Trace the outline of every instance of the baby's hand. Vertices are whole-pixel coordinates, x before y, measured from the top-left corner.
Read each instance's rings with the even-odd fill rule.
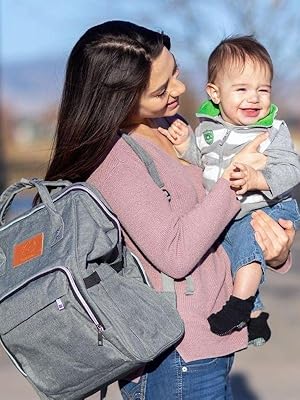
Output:
[[[159,126],[158,131],[169,139],[172,144],[173,144],[176,151],[179,156],[183,155],[189,146],[190,138],[193,132],[190,126],[185,124],[182,120],[178,119],[172,123],[168,129],[160,128]]]
[[[256,170],[248,165],[240,163],[234,162],[231,169],[230,174],[230,183],[231,187],[235,190],[237,195],[242,195],[249,191],[254,190],[269,190],[268,186],[261,172]]]
[[[159,132],[168,138],[174,146],[185,144],[186,143],[187,145],[191,134],[191,130],[189,126],[185,124],[182,120],[178,119],[172,123],[168,129],[165,129],[160,127],[158,128]]]

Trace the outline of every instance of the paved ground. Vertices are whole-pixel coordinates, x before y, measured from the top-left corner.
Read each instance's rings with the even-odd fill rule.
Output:
[[[300,235],[299,233],[293,250],[294,260],[294,269],[283,277],[273,273],[268,273],[268,281],[263,288],[262,296],[265,304],[271,315],[272,335],[271,342],[260,348],[252,348],[237,354],[232,376],[235,399],[240,400],[300,400],[300,348],[299,344],[300,334]],[[38,398],[24,379],[15,369],[0,349],[0,400],[38,400]],[[120,400],[120,396],[114,384],[109,391],[108,400]],[[88,400],[99,400],[99,395],[94,395]]]

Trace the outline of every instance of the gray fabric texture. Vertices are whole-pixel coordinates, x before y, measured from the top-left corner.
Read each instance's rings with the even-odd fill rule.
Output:
[[[264,155],[268,156],[267,163],[262,172],[271,190],[259,192],[263,195],[260,201],[252,203],[241,202],[241,210],[235,218],[240,219],[253,210],[272,205],[282,200],[287,199],[292,196],[295,189],[300,182],[300,159],[294,147],[289,130],[285,122],[276,120],[276,125],[280,125],[278,129],[273,126],[268,128],[259,127],[235,126],[225,123],[221,117],[210,118],[201,116],[200,123],[190,141],[189,147],[185,153],[179,157],[193,164],[198,165],[203,168],[203,158],[205,155],[206,164],[216,165],[216,161],[220,170],[224,169],[229,165],[231,160],[223,158],[239,152],[248,143],[227,143],[228,137],[232,131],[237,132],[241,135],[251,132],[263,133],[266,130],[269,134],[270,143],[264,151]],[[224,128],[226,132],[221,140],[216,140],[210,145],[201,150],[197,144],[199,139],[205,131],[213,131]],[[206,178],[204,181],[205,188],[210,191],[216,181]],[[219,155],[219,160],[208,155],[213,152]]]
[[[19,370],[35,388],[41,399],[66,400],[82,399],[149,362],[180,339],[184,330],[183,322],[174,307],[159,293],[146,284],[139,261],[123,245],[119,223],[98,191],[85,183],[67,184],[62,189],[59,181],[50,185],[60,187],[50,197],[44,181],[34,180],[24,180],[16,185],[12,185],[0,198],[0,213],[1,217],[0,234],[0,331],[1,343]],[[9,222],[5,221],[5,214],[13,199],[15,193],[27,187],[35,187],[42,195],[42,203]],[[24,243],[39,234],[43,235],[41,255],[30,254],[30,246],[25,247]],[[14,267],[16,250],[21,242],[26,261]],[[96,283],[87,288],[85,280],[97,276]]]

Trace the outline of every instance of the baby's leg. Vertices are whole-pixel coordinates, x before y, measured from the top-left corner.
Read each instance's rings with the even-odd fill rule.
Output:
[[[208,319],[212,332],[219,335],[225,335],[229,334],[235,330],[239,330],[246,326],[250,319],[253,308],[255,303],[255,310],[261,307],[261,302],[256,300],[256,296],[259,286],[263,280],[263,270],[265,267],[265,261],[262,252],[255,239],[253,230],[250,223],[252,217],[246,216],[240,220],[234,221],[228,228],[226,232],[222,243],[230,259],[234,284],[233,287],[233,293],[222,309],[210,315]],[[254,316],[258,316],[260,311],[255,311]]]
[[[233,291],[233,296],[243,300],[247,299],[252,296],[256,294],[260,284],[262,277],[262,273],[261,264],[253,262],[242,267],[238,269],[235,277]],[[261,314],[261,310],[256,310],[251,312],[251,317],[254,318]]]
[[[265,312],[261,312],[258,310],[259,313],[258,318],[252,311],[251,318],[248,324],[248,333],[249,343],[255,346],[259,346],[263,344],[269,340],[271,336],[271,331],[267,321],[269,316],[269,314]],[[300,218],[298,206],[296,200],[290,200],[277,204],[271,208],[267,209],[265,207],[264,211],[271,215],[276,221],[280,218],[293,221],[295,229],[300,229]]]
[[[239,268],[238,269],[235,275],[233,290],[233,294],[232,295],[220,311],[209,316],[208,320],[212,332],[219,335],[226,335],[231,333],[232,331],[241,329],[247,325],[251,317],[254,318],[259,317],[261,310],[252,311],[254,304],[256,294],[262,278],[262,271],[261,264],[256,262],[252,262]]]

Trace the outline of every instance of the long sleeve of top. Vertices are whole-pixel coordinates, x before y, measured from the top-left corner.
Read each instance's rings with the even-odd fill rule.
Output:
[[[182,164],[145,139],[133,136],[151,156],[171,198],[170,203],[164,193],[152,180],[146,168],[129,146],[121,138],[115,145],[104,161],[90,178],[89,182],[98,188],[120,221],[126,245],[141,261],[150,281],[156,290],[162,291],[161,271],[175,278],[175,286],[178,310],[185,323],[185,336],[177,348],[185,360],[205,358],[228,354],[247,345],[246,333],[241,331],[222,339],[211,332],[207,320],[208,315],[222,307],[232,292],[232,281],[229,261],[225,252],[216,242],[221,232],[238,211],[240,206],[227,181],[222,179],[208,197],[202,185],[202,172],[198,167]],[[188,275],[192,276],[194,287],[194,294],[189,296],[185,294],[186,284],[184,277]]]
[[[297,186],[300,182],[300,159],[295,149],[287,126],[283,120],[278,130],[272,139],[270,144],[263,153],[268,157],[266,166],[262,171],[270,189],[271,190],[262,192],[270,199],[274,199],[282,195]]]
[[[194,133],[193,133],[190,138],[188,145],[184,153],[178,155],[179,158],[184,160],[194,165],[196,165],[202,168],[203,168],[202,157],[201,151],[197,144],[196,137]]]
[[[224,337],[219,337],[211,332],[208,324],[207,317],[221,308],[232,292],[232,279],[228,257],[222,247],[218,243],[218,237],[228,223],[239,210],[240,205],[226,180],[220,179],[213,190],[207,195],[202,185],[202,171],[198,167],[181,163],[144,138],[133,135],[153,159],[160,176],[171,196],[170,203],[163,191],[153,182],[144,165],[124,140],[120,139],[97,170],[89,177],[89,182],[98,188],[120,221],[126,245],[141,261],[151,283],[157,291],[162,291],[161,271],[174,278],[177,301],[177,308],[185,324],[185,334],[177,349],[186,361],[226,355],[247,346],[247,331],[243,330]],[[194,284],[194,294],[186,295],[186,276],[191,276]]]
[[[230,189],[227,181],[222,179],[207,196],[198,199],[199,194],[190,192],[187,181],[175,175],[179,174],[182,177],[183,171],[188,170],[190,166],[183,166],[175,159],[169,158],[168,162],[174,171],[174,181],[167,176],[161,176],[166,188],[171,195],[171,204],[167,199],[165,193],[154,184],[145,167],[134,154],[131,163],[119,159],[107,178],[110,183],[105,185],[103,195],[108,197],[107,191],[111,190],[113,179],[120,184],[109,197],[109,203],[118,217],[123,228],[130,236],[133,241],[138,243],[140,251],[161,271],[170,276],[177,279],[183,278],[191,272],[199,261],[207,252],[216,241],[224,229],[239,209],[239,203],[235,198],[234,192]],[[188,193],[194,197],[194,207],[176,207],[178,193],[173,193],[176,189],[184,198]],[[196,183],[201,186],[201,175]],[[127,203],[129,207],[124,207]]]

